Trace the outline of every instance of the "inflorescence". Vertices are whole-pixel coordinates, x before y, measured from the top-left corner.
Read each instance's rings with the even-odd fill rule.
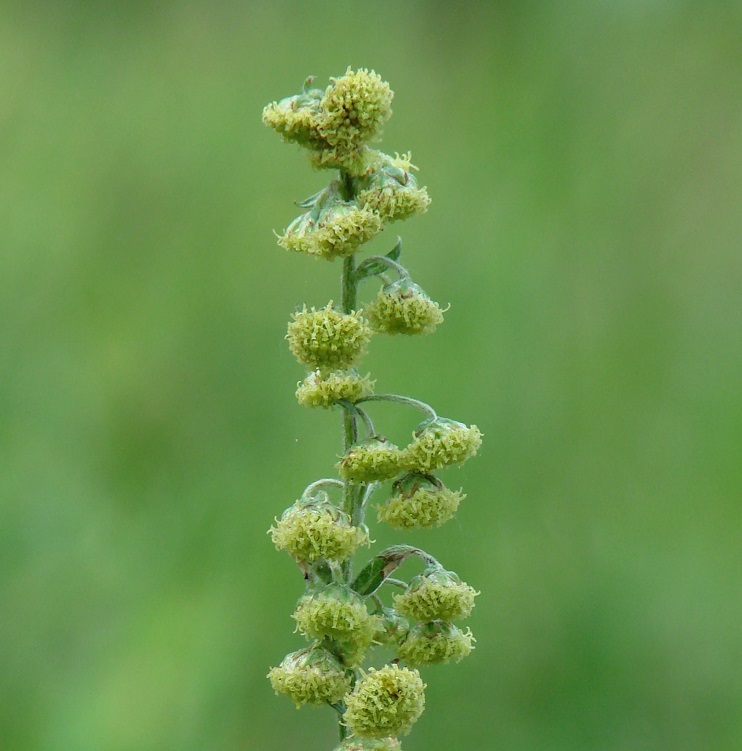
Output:
[[[297,387],[296,398],[302,406],[340,409],[343,420],[344,450],[337,463],[339,478],[324,478],[311,483],[269,530],[274,545],[297,561],[307,586],[293,613],[296,629],[310,644],[288,655],[267,674],[274,689],[298,705],[329,705],[338,713],[340,744],[334,751],[401,751],[398,735],[407,733],[423,712],[425,686],[417,667],[462,660],[471,652],[475,641],[470,631],[453,624],[470,616],[478,593],[424,550],[408,545],[395,545],[380,552],[354,574],[352,560],[358,549],[371,543],[365,517],[371,496],[392,482],[385,501],[375,505],[379,520],[399,529],[436,527],[451,519],[465,497],[461,490],[449,490],[433,472],[464,462],[478,453],[482,437],[478,427],[438,416],[429,405],[406,396],[374,393],[375,382],[356,368],[374,334],[426,335],[434,332],[447,310],[429,297],[400,262],[401,240],[385,255],[357,259],[361,247],[391,223],[424,213],[431,202],[425,187],[418,186],[410,154],[387,155],[372,147],[391,115],[392,90],[374,71],[349,69],[322,91],[308,78],[300,93],[267,105],[262,120],[287,140],[307,149],[313,167],[338,170],[328,186],[299,204],[302,211],[277,238],[281,248],[342,264],[342,299],[319,308],[304,306],[294,314],[286,335],[290,351],[308,372]],[[425,416],[406,445],[397,445],[377,430],[367,409],[380,400],[421,410]],[[391,576],[408,557],[423,561],[424,570],[407,582]],[[381,667],[364,667],[377,644],[395,652],[393,661]],[[363,306],[358,303],[359,286],[375,279],[382,283],[375,298]]]

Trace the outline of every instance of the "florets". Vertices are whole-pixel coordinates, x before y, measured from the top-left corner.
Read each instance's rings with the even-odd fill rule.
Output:
[[[439,620],[429,623],[423,623],[416,626],[408,633],[407,638],[397,647],[397,655],[411,666],[416,666],[447,663],[453,660],[458,661],[469,655],[473,648],[474,639],[469,628],[464,632],[452,624]]]
[[[436,620],[452,621],[463,619],[469,616],[474,606],[474,599],[479,593],[467,584],[463,583],[455,573],[438,567],[431,567],[411,580],[405,593],[394,595],[394,606],[401,614],[409,616],[419,621],[428,622]]]
[[[382,738],[408,732],[423,712],[425,700],[424,693],[425,686],[417,670],[404,668],[392,663],[378,670],[372,669],[358,682],[346,700],[347,709],[343,720],[352,733],[362,738]]]
[[[461,463],[474,456],[481,446],[482,435],[476,425],[468,426],[456,421],[444,418],[436,418],[422,424],[413,435],[413,440],[405,450],[404,463],[407,469],[423,472],[453,464]]]
[[[321,559],[341,561],[347,560],[360,545],[368,544],[368,531],[364,528],[352,526],[349,516],[323,498],[300,499],[286,510],[269,532],[277,549],[286,551],[299,563],[312,563]]]
[[[339,473],[344,479],[362,482],[371,482],[380,481],[392,478],[402,471],[401,463],[403,454],[396,445],[380,437],[374,437],[351,447],[341,459],[338,465]]]
[[[357,196],[358,204],[367,206],[377,212],[385,221],[390,222],[403,219],[426,212],[431,200],[425,187],[419,187],[411,170],[417,168],[409,162],[409,155],[393,158],[385,154],[380,156],[380,163],[375,171],[362,181],[362,189]]]
[[[315,594],[308,594],[300,599],[293,617],[297,624],[297,629],[308,638],[321,639],[328,637],[337,641],[342,645],[347,665],[353,666],[359,663],[380,627],[381,621],[379,616],[369,614],[362,599],[348,587],[332,584]]]
[[[290,350],[300,363],[323,373],[350,367],[363,355],[371,335],[371,330],[362,315],[356,312],[345,314],[337,312],[330,303],[320,310],[304,308],[293,316],[293,320],[288,327],[287,338]]]
[[[344,75],[333,80],[326,90],[320,104],[321,113],[318,129],[319,133],[330,145],[352,148],[380,135],[382,127],[391,116],[391,105],[393,94],[387,82],[383,81],[379,75],[366,69],[360,69],[354,72],[349,67]]]
[[[386,522],[396,528],[429,528],[441,525],[453,517],[460,503],[466,496],[461,490],[455,491],[449,489],[434,477],[417,473],[409,473],[393,484],[394,494],[384,505],[377,507],[379,520]]]
[[[299,707],[303,704],[321,704],[338,702],[350,689],[350,679],[345,670],[336,658],[316,644],[314,646],[288,654],[279,665],[271,669],[267,676],[276,692],[288,696]]]
[[[351,255],[364,243],[370,240],[383,228],[380,216],[368,208],[352,203],[338,203],[324,211],[320,217],[315,217],[312,212],[306,212],[295,219],[278,239],[278,244],[286,250],[304,253],[329,260]]]
[[[347,401],[353,403],[359,399],[369,396],[373,393],[373,381],[367,376],[360,376],[355,369],[350,370],[337,370],[323,376],[319,370],[311,373],[297,386],[296,397],[300,405],[312,407],[321,407],[328,408],[340,401]]]
[[[415,335],[432,333],[443,320],[443,312],[437,303],[431,300],[421,287],[405,278],[392,283],[384,285],[378,294],[376,300],[368,305],[364,311],[373,330],[380,333]]]

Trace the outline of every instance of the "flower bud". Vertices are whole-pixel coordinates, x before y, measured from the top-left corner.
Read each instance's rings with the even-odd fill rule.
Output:
[[[432,476],[416,473],[408,473],[393,484],[394,494],[384,505],[377,507],[379,521],[387,522],[394,528],[429,528],[441,525],[453,517],[461,501],[466,497],[460,490],[453,491],[444,486],[441,482]]]
[[[340,401],[347,401],[352,403],[373,393],[373,383],[368,376],[361,377],[355,369],[333,371],[323,376],[320,371],[313,371],[297,386],[296,397],[300,405],[312,407],[320,407],[328,408]]]
[[[368,544],[368,533],[366,529],[353,526],[349,516],[329,502],[325,493],[319,493],[314,497],[299,500],[286,510],[269,532],[277,549],[286,551],[298,562],[314,562],[321,559],[341,561],[347,560],[360,545]]]
[[[409,162],[409,155],[392,157],[383,154],[376,171],[361,181],[362,188],[359,192],[357,198],[359,205],[365,205],[378,213],[384,221],[391,222],[426,212],[431,200],[425,188],[418,187],[417,182],[410,170],[417,168]]]
[[[432,333],[443,320],[443,314],[438,304],[430,299],[421,287],[407,279],[401,279],[385,285],[379,292],[375,301],[366,306],[364,311],[373,330],[380,333],[413,335]]]
[[[366,69],[360,69],[354,72],[349,67],[344,75],[331,81],[321,100],[318,133],[332,146],[353,148],[379,135],[383,126],[390,117],[393,94],[387,82],[383,81],[379,75]]]
[[[316,593],[305,595],[300,599],[293,617],[297,624],[297,629],[308,638],[321,639],[328,637],[338,642],[347,663],[351,667],[359,664],[378,631],[381,621],[379,616],[369,614],[363,600],[354,592],[344,585],[331,584]]]
[[[444,418],[437,418],[424,422],[413,434],[413,440],[404,451],[404,464],[407,469],[423,472],[449,465],[463,462],[476,454],[481,446],[482,435],[475,424],[469,427],[459,422]]]
[[[430,623],[422,623],[415,626],[409,633],[406,639],[397,647],[397,655],[411,666],[416,666],[447,663],[453,660],[458,661],[469,655],[473,647],[474,639],[469,628],[465,633],[452,624],[441,620],[437,620]]]
[[[427,568],[422,573],[412,579],[404,593],[394,595],[394,605],[398,612],[423,622],[438,620],[450,621],[463,619],[469,616],[474,606],[474,598],[479,594],[470,586],[462,582],[455,572],[447,571],[437,566]]]
[[[424,693],[425,685],[416,669],[401,668],[395,663],[377,670],[373,668],[357,682],[353,690],[346,698],[346,709],[344,721],[350,731],[360,738],[375,738],[379,739],[408,732],[423,712],[425,700]]]
[[[400,473],[402,453],[396,445],[380,437],[373,437],[351,447],[343,456],[337,466],[341,477],[345,479],[360,482],[372,482],[390,479]]]
[[[364,243],[370,240],[383,228],[381,219],[374,211],[351,202],[344,202],[328,207],[317,219],[309,211],[296,218],[278,239],[278,245],[289,251],[298,252],[330,260],[351,255]]]
[[[379,739],[362,739],[354,737],[347,739],[334,749],[334,751],[401,751],[401,744],[399,740],[391,737]]]
[[[288,327],[287,338],[290,350],[300,363],[324,373],[350,367],[363,355],[371,335],[371,331],[365,319],[358,313],[343,314],[335,310],[331,302],[324,308],[317,310],[313,307],[309,310],[305,306],[300,312],[293,314],[293,320]]]
[[[350,678],[338,660],[317,644],[287,655],[280,664],[269,671],[268,677],[276,693],[284,694],[294,701],[298,709],[304,703],[314,704],[337,703],[350,689]]]

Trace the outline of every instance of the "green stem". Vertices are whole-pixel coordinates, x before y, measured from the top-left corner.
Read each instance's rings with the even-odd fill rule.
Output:
[[[408,405],[427,413],[434,419],[437,419],[437,414],[431,406],[419,400],[413,398],[400,395],[390,394],[382,394],[380,395],[374,395],[362,398],[357,400],[356,404],[372,401],[386,401]]]

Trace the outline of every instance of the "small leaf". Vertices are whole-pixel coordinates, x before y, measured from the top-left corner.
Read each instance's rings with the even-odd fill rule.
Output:
[[[368,596],[374,593],[381,585],[402,563],[409,555],[419,555],[425,559],[430,557],[418,548],[406,545],[396,545],[388,548],[372,559],[360,572],[350,587],[361,596]]]

